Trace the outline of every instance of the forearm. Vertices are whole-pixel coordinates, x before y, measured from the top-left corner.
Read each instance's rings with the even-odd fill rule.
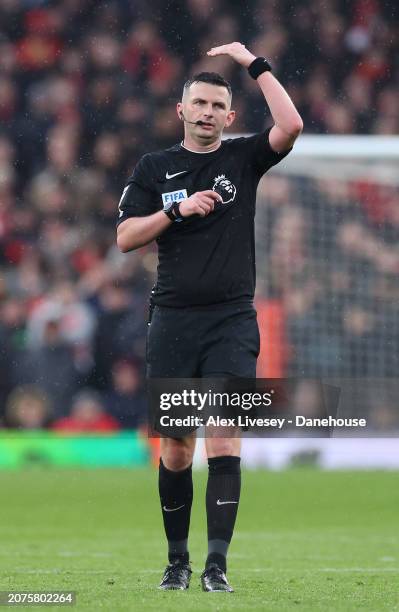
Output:
[[[273,75],[271,72],[264,72],[257,79],[258,84],[264,96],[276,126],[277,126],[288,135],[296,136],[302,131],[303,125],[302,120],[291,99],[285,89]]]
[[[293,103],[284,88],[270,72],[268,71],[262,73],[256,78],[267,103],[275,123],[272,139],[277,151],[286,150],[291,147],[293,142],[302,130],[303,126],[302,120]],[[252,53],[241,43],[234,42],[229,44],[223,45],[211,49],[206,53],[212,57],[223,55],[228,55],[245,68],[248,69],[257,57]]]
[[[117,228],[117,245],[122,252],[127,252],[142,247],[155,239],[165,230],[170,226],[172,222],[163,211],[158,211],[152,215],[144,217],[133,217],[126,220]]]

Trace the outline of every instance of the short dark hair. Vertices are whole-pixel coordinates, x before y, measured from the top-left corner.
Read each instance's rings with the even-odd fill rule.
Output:
[[[230,83],[219,74],[214,72],[202,72],[195,75],[187,80],[184,85],[183,92],[187,91],[193,83],[202,82],[218,86],[225,87],[228,91],[231,98],[232,94],[232,89]]]

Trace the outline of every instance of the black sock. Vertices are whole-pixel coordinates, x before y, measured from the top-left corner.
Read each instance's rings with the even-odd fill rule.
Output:
[[[221,456],[208,459],[209,473],[206,494],[206,502],[208,533],[208,556],[206,562],[206,568],[212,563],[217,563],[225,573],[227,552],[232,536],[237,513],[240,494],[241,482],[240,457],[232,456]]]
[[[169,563],[180,561],[184,563],[188,563],[189,557],[187,546],[191,510],[193,495],[192,472],[192,466],[180,471],[173,471],[166,468],[160,458],[159,473],[159,491],[163,517],[165,531],[168,542],[168,555]]]

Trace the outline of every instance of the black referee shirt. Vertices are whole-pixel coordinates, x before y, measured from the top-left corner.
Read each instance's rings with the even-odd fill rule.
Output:
[[[118,225],[130,217],[138,217],[150,215],[160,210],[171,201],[181,201],[196,192],[213,189],[223,197],[223,203],[215,203],[214,211],[206,217],[193,216],[172,224],[157,239],[159,253],[158,276],[152,295],[153,302],[158,305],[172,307],[203,306],[216,304],[253,301],[255,287],[255,261],[254,226],[256,191],[261,176],[271,167],[283,159],[289,152],[277,153],[272,150],[269,143],[269,130],[250,137],[225,140],[215,152],[197,153],[187,150],[180,144],[163,151],[146,154],[140,159],[126,185],[119,206]]]

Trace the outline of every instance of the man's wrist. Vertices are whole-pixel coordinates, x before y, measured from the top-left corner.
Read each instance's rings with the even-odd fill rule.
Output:
[[[174,202],[171,206],[169,203],[168,207],[163,209],[164,214],[173,222],[178,222],[183,221],[183,217],[180,211],[179,202]]]
[[[172,210],[172,208],[168,208],[170,209],[163,209],[162,213],[163,212],[173,223],[176,219],[175,216]]]
[[[249,60],[245,59],[245,64],[243,61],[242,66],[248,69],[249,67],[253,62],[256,58],[256,56],[251,53],[250,52],[248,59]]]
[[[272,72],[272,67],[265,57],[257,57],[248,67],[248,72],[252,78],[256,80],[259,76],[265,72]]]

